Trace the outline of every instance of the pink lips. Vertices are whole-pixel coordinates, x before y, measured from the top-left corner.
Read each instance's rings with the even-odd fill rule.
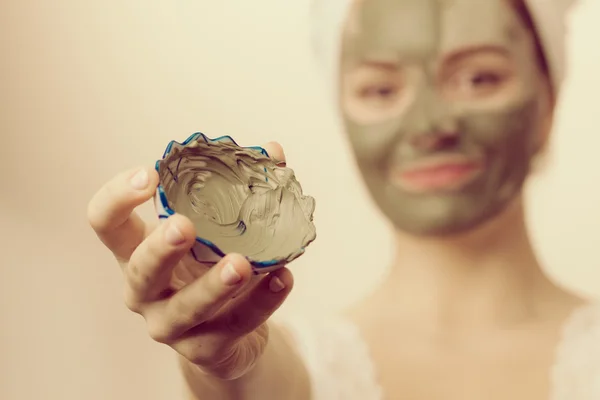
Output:
[[[391,179],[394,183],[407,191],[420,193],[433,191],[450,190],[457,190],[469,183],[482,173],[483,169],[483,164],[480,159],[475,159],[460,155],[443,155],[428,158],[428,159],[415,163],[401,169],[392,169]]]

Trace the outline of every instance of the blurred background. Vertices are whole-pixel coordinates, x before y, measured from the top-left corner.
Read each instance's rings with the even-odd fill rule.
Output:
[[[182,140],[197,130],[210,136],[231,135],[243,146],[278,140],[285,148],[289,167],[294,169],[306,193],[317,198],[316,222],[318,237],[303,257],[290,265],[296,277],[295,290],[281,312],[301,312],[318,307],[324,311],[340,309],[376,287],[390,260],[391,242],[386,225],[371,204],[359,180],[342,135],[331,112],[309,50],[308,0],[219,0],[183,0],[156,2],[136,0],[24,0],[0,2],[0,267],[0,400],[38,400],[175,399],[181,393],[179,377],[171,350],[148,339],[142,319],[126,310],[122,303],[122,284],[119,268],[88,227],[85,213],[88,200],[106,180],[122,170],[141,164],[151,165],[171,139]],[[566,286],[587,296],[600,296],[600,256],[597,231],[600,226],[600,132],[599,128],[600,52],[598,47],[600,0],[583,0],[570,19],[570,72],[557,117],[553,146],[547,164],[528,187],[529,216],[536,245],[550,274]],[[141,211],[152,219],[153,209],[147,205]]]

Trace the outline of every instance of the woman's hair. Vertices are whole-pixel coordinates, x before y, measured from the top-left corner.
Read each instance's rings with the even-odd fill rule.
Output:
[[[538,61],[540,69],[549,79],[550,77],[550,70],[548,61],[542,44],[541,39],[530,12],[524,0],[507,0],[519,17],[526,28],[530,31],[534,38],[536,57]]]
[[[552,104],[556,99],[556,92],[551,77],[551,73],[548,59],[545,53],[541,40],[540,35],[536,27],[531,13],[524,0],[507,0],[517,14],[520,18],[525,27],[529,30],[533,37],[537,62],[540,70],[544,75],[548,83]],[[538,172],[543,170],[548,162],[548,151],[549,141],[544,142],[532,161],[532,172]]]

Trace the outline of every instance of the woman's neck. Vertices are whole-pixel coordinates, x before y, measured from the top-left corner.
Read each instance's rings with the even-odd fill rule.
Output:
[[[559,288],[547,278],[538,262],[531,244],[526,227],[522,202],[519,198],[514,204],[494,220],[479,228],[466,234],[450,238],[420,238],[397,233],[397,253],[392,269],[379,290],[366,302],[382,310],[383,318],[401,320],[405,323],[420,325],[425,329],[440,330],[459,333],[510,327],[554,316],[567,304],[576,299]]]

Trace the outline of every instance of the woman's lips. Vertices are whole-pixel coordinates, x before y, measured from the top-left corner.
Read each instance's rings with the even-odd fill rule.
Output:
[[[442,156],[435,156],[413,163],[402,168],[393,168],[391,175],[392,182],[404,190],[415,193],[420,193],[440,191],[451,191],[460,189],[478,177],[483,171],[483,164],[481,160],[467,157],[462,155],[444,155]]]

